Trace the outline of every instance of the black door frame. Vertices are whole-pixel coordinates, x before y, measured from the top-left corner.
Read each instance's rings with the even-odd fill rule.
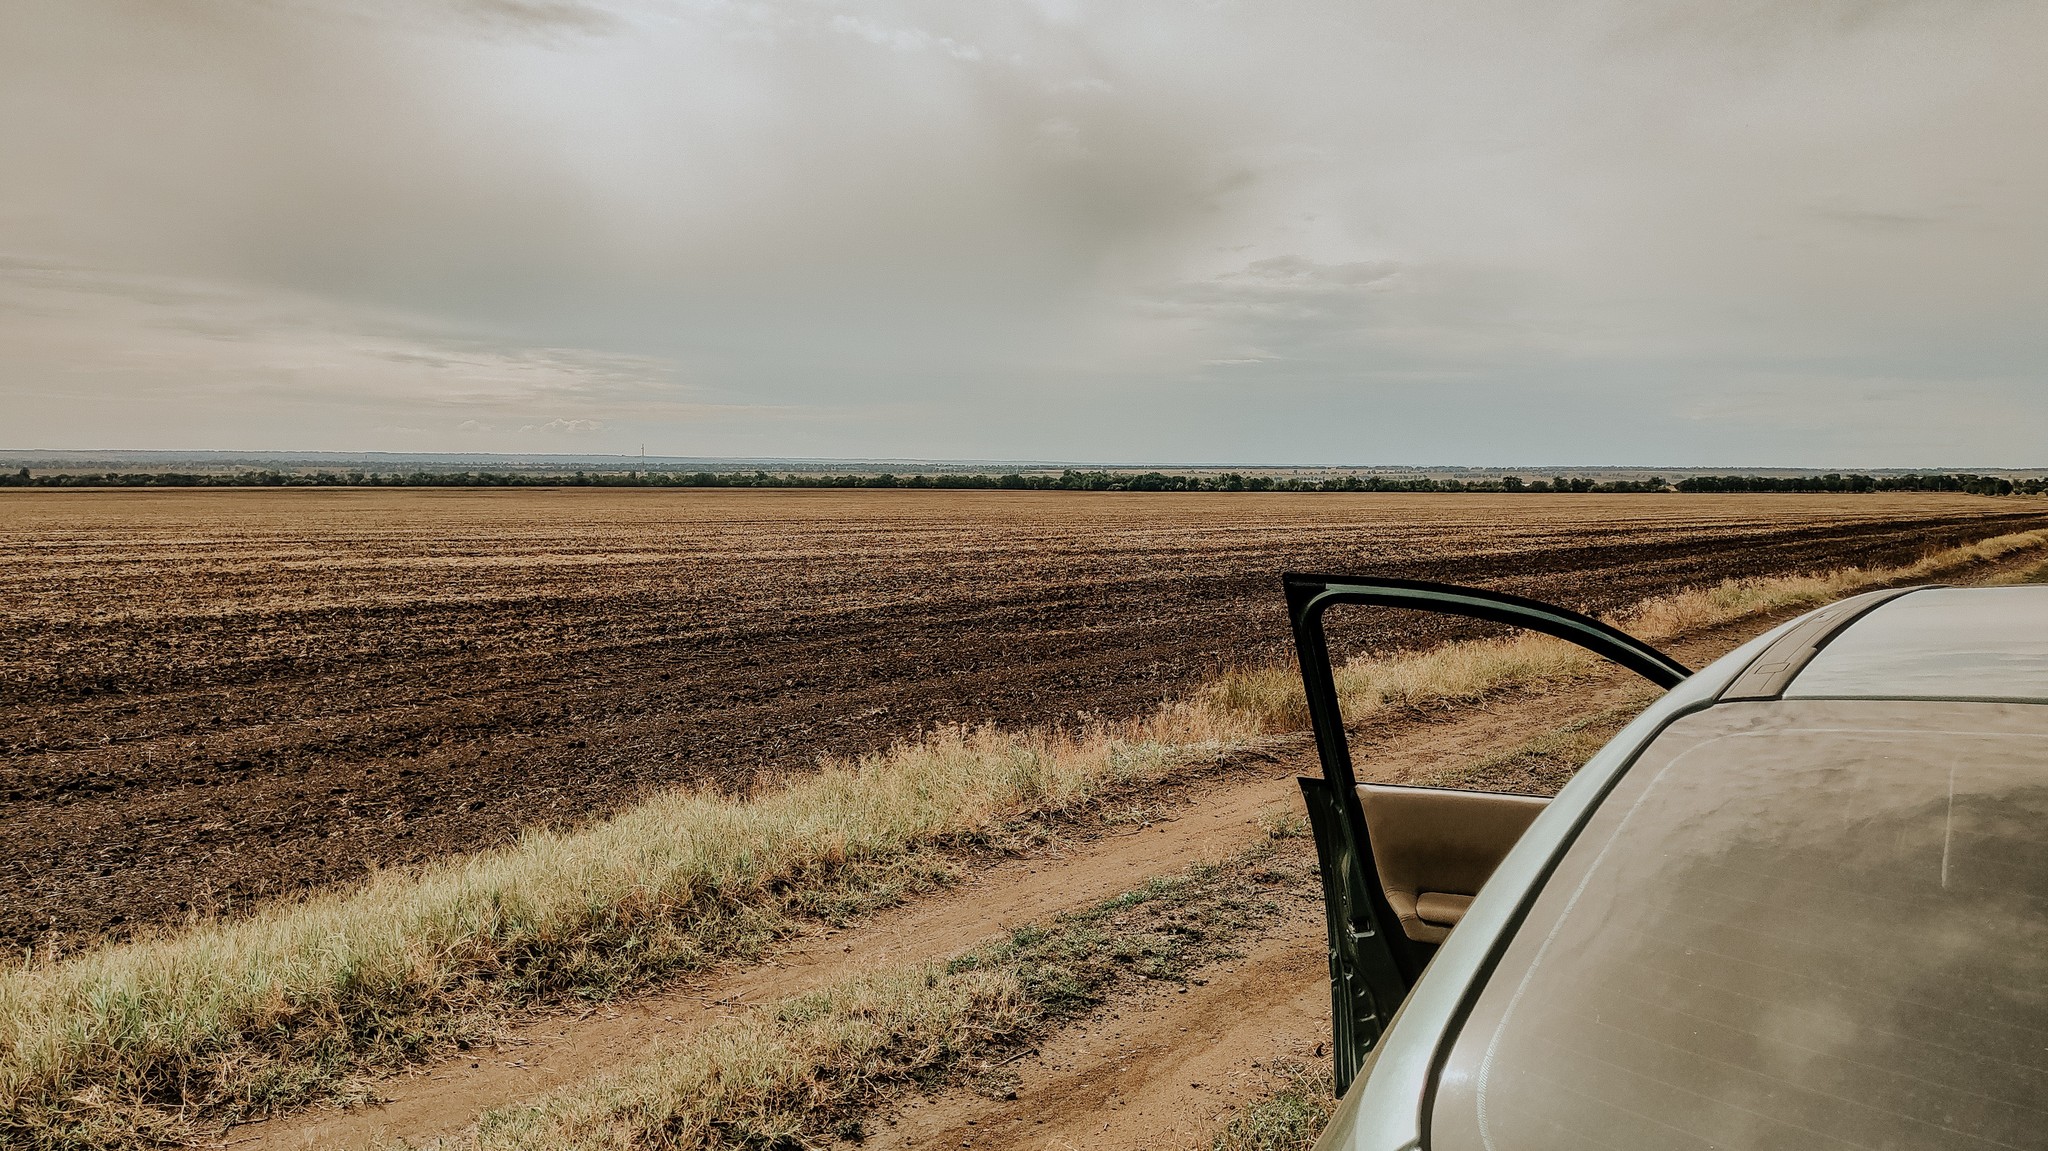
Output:
[[[1435,948],[1408,940],[1386,898],[1372,853],[1326,639],[1324,615],[1338,605],[1382,606],[1462,616],[1510,625],[1562,638],[1637,673],[1668,691],[1692,674],[1683,664],[1613,626],[1571,610],[1505,593],[1433,582],[1290,572],[1283,576],[1292,633],[1323,776],[1300,779],[1318,852],[1328,922],[1336,1091],[1342,1095]]]

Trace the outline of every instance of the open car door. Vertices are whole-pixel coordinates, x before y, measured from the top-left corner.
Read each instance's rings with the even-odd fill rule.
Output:
[[[1324,615],[1337,605],[1375,605],[1450,614],[1513,625],[1565,639],[1670,689],[1691,674],[1687,668],[1649,645],[1595,619],[1544,603],[1488,590],[1416,581],[1310,574],[1283,575],[1291,624],[1323,776],[1300,779],[1319,859],[1328,925],[1336,1093],[1342,1096],[1420,972],[1487,876],[1546,803],[1542,798],[1419,787],[1360,786],[1355,776],[1325,634]]]

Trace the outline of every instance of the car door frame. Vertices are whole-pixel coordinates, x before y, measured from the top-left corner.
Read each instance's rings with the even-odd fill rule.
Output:
[[[1502,592],[1427,581],[1314,573],[1283,574],[1291,630],[1323,776],[1300,778],[1318,856],[1325,903],[1332,1002],[1332,1056],[1336,1090],[1341,1096],[1364,1064],[1436,947],[1410,940],[1400,928],[1375,866],[1326,635],[1325,613],[1337,606],[1380,606],[1446,614],[1513,626],[1561,638],[1630,670],[1669,691],[1693,673],[1671,656],[1611,625],[1569,609]]]

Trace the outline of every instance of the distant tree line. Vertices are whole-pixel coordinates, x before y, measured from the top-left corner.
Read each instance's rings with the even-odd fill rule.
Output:
[[[1831,473],[1818,476],[1756,476],[1750,475],[1694,476],[1679,480],[1673,487],[1682,492],[1957,492],[1982,495],[2038,495],[2048,490],[2048,479],[2038,478],[2013,479],[1965,473],[1912,474],[1878,477],[1868,475]]]
[[[2036,495],[2048,490],[2048,480],[1957,474],[1778,476],[1733,475],[1688,477],[1674,482],[1655,476],[1640,480],[1596,481],[1582,476],[1527,480],[1518,476],[1470,480],[1358,475],[1306,478],[1228,472],[1192,474],[1066,470],[1056,475],[1011,473],[867,474],[620,472],[297,472],[279,471],[115,473],[33,472],[23,467],[17,473],[0,473],[0,486],[63,487],[456,487],[873,488],[1143,492],[1588,492],[1597,493],[1680,492],[1863,492],[1886,491],[1964,492],[1987,495]]]
[[[1314,479],[1237,473],[1203,474],[1137,473],[1067,470],[1056,475],[1011,473],[868,474],[620,472],[330,472],[243,471],[228,473],[132,473],[32,472],[25,468],[12,475],[0,474],[0,486],[71,487],[499,487],[546,486],[730,488],[875,488],[1145,492],[1511,492],[1528,491],[1639,492],[1671,490],[1664,478],[1596,482],[1586,478],[1524,481],[1521,477],[1470,480],[1351,475]]]

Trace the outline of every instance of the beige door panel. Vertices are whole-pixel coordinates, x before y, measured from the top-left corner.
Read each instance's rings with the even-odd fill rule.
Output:
[[[1387,898],[1409,939],[1425,943],[1441,943],[1496,867],[1549,801],[1544,797],[1363,783],[1357,787],[1376,865]]]

